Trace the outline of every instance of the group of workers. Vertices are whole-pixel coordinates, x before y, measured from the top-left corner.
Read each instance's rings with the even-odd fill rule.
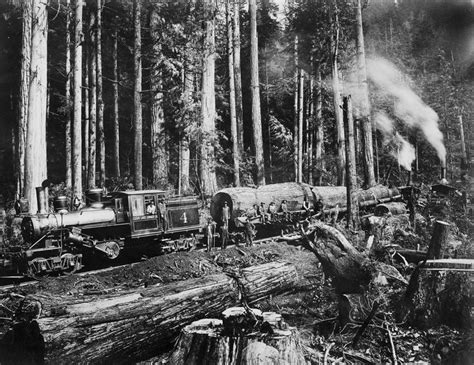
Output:
[[[269,203],[268,208],[266,208],[265,202],[261,202],[259,207],[258,204],[254,204],[252,208],[248,210],[245,214],[249,219],[256,218],[260,218],[261,223],[264,224],[275,221],[275,219],[280,212],[285,220],[290,220],[292,215],[288,208],[288,204],[287,200],[282,200],[279,210],[274,202]],[[304,198],[302,209],[307,217],[310,213],[310,205],[307,199],[308,198]]]
[[[265,203],[255,204],[243,214],[239,219],[240,223],[244,226],[245,245],[250,247],[253,243],[253,239],[256,234],[255,226],[252,221],[260,217],[260,223],[265,224],[270,223],[275,221],[278,214],[282,214],[285,220],[291,220],[291,213],[289,209],[287,200],[282,200],[278,210],[275,202],[271,202],[267,208]],[[231,212],[227,201],[224,201],[221,210],[221,217],[222,221],[220,226],[222,242],[221,248],[225,249],[229,240],[229,222],[231,218]],[[209,219],[208,224],[208,230],[207,234],[208,238],[208,250],[210,250],[213,245],[216,227],[216,223]],[[307,198],[304,198],[302,208],[307,218],[310,214],[311,209]]]

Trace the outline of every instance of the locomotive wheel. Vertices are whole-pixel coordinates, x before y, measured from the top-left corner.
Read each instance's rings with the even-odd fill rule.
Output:
[[[112,260],[117,258],[120,252],[120,247],[118,243],[114,241],[110,241],[105,243],[104,251],[106,252],[108,258]]]
[[[28,276],[36,280],[38,276],[39,275],[40,275],[48,270],[48,263],[46,259],[42,257],[37,257],[32,260],[32,261],[28,263]]]
[[[61,256],[61,262],[63,269],[64,267],[63,273],[67,275],[75,273],[80,267],[76,264],[76,258],[73,254],[69,253],[66,253]]]

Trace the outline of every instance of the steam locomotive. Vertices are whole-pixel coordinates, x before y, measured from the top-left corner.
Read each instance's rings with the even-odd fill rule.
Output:
[[[4,271],[10,270],[33,275],[45,273],[74,271],[83,267],[83,256],[87,256],[87,260],[115,260],[120,256],[144,251],[144,247],[160,252],[188,249],[197,245],[203,238],[197,199],[193,197],[171,197],[167,199],[164,191],[158,190],[123,191],[104,196],[101,189],[95,189],[86,193],[86,206],[76,211],[67,211],[66,197],[59,197],[54,200],[54,213],[48,212],[47,203],[48,199],[44,195],[44,190],[37,189],[39,213],[25,216],[22,220],[21,229],[24,242],[21,246],[10,246],[4,250],[0,263]]]

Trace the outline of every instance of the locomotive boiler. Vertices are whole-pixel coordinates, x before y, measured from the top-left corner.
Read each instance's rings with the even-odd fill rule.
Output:
[[[75,211],[66,210],[65,198],[60,197],[55,200],[55,212],[50,212],[44,206],[46,200],[42,194],[38,194],[38,213],[24,217],[21,226],[24,243],[21,247],[10,247],[3,255],[2,262],[4,268],[10,266],[18,271],[33,274],[61,271],[72,271],[82,268],[84,259],[115,260],[121,255],[142,252],[149,248],[155,252],[163,252],[188,249],[198,244],[202,238],[198,202],[195,197],[167,197],[163,190],[148,190],[115,192],[103,197],[102,189],[95,189],[86,193],[86,207]]]

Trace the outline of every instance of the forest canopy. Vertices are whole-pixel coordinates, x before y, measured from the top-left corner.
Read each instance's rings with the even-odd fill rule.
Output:
[[[468,163],[472,137],[472,83],[474,75],[472,59],[474,7],[469,1],[383,0],[264,0],[188,1],[105,0],[9,1],[0,3],[0,68],[2,124],[0,143],[1,183],[9,200],[25,197],[32,201],[32,189],[46,179],[60,186],[65,194],[81,198],[83,189],[105,186],[109,189],[160,188],[175,194],[199,194],[206,197],[221,187],[292,181],[321,185],[343,184],[343,154],[342,97],[352,96],[359,186],[368,186],[378,183],[405,185],[408,170],[413,170],[416,181],[439,179],[439,168],[446,165],[449,180],[459,179],[463,165]],[[461,147],[460,123],[463,119],[467,150]]]

